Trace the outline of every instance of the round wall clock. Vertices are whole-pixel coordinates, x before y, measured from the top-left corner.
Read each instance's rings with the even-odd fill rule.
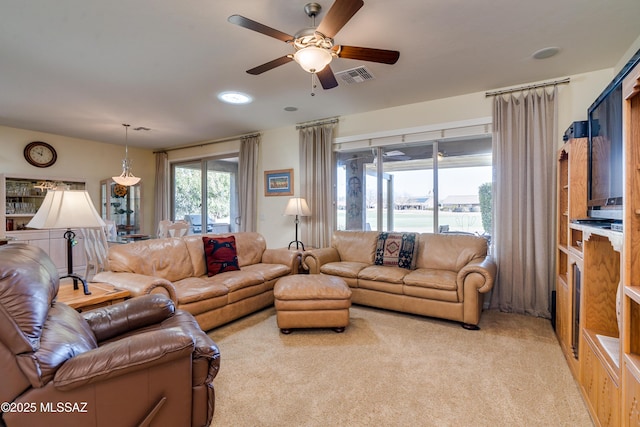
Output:
[[[34,141],[27,145],[24,150],[24,156],[27,161],[34,166],[43,168],[51,166],[57,161],[57,154],[55,149],[50,144],[40,141]]]

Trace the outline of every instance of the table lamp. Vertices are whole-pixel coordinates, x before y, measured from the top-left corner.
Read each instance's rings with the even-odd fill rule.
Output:
[[[71,277],[74,282],[74,289],[78,289],[78,280],[82,281],[85,296],[91,294],[85,279],[73,273],[73,261],[72,248],[76,234],[70,228],[85,228],[104,227],[105,223],[96,210],[88,193],[83,190],[48,190],[42,204],[26,227],[41,229],[67,229],[63,236],[67,241],[67,275],[61,276],[60,279]]]
[[[301,245],[303,251],[305,250],[304,245],[301,241],[298,240],[298,234],[299,216],[310,216],[311,212],[305,199],[304,198],[294,197],[289,200],[285,208],[283,215],[295,216],[295,240],[290,242],[288,248],[290,249],[294,242],[297,250]]]

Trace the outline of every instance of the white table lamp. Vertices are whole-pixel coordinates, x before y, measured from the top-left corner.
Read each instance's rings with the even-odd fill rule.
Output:
[[[297,250],[301,245],[303,251],[305,250],[304,245],[301,241],[298,240],[298,234],[299,216],[310,216],[311,212],[305,199],[304,198],[294,197],[289,200],[285,208],[283,215],[295,216],[295,240],[290,242],[289,246],[289,250],[294,242]]]
[[[83,190],[48,190],[41,206],[35,215],[27,225],[27,227],[39,229],[67,229],[63,237],[67,240],[67,275],[59,277],[62,278],[71,277],[74,281],[74,289],[78,289],[78,279],[83,283],[84,293],[87,295],[91,294],[85,279],[73,273],[72,245],[76,235],[70,228],[83,228],[104,227],[105,223],[96,210],[88,193]]]

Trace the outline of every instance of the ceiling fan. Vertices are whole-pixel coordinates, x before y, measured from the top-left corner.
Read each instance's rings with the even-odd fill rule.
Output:
[[[363,0],[336,0],[316,28],[315,19],[322,7],[317,3],[309,3],[304,7],[305,12],[313,21],[313,26],[299,31],[293,36],[267,26],[240,15],[232,15],[228,18],[229,22],[280,40],[294,46],[294,53],[283,56],[248,70],[248,74],[257,75],[292,61],[297,62],[304,70],[317,76],[324,90],[330,89],[339,85],[329,64],[333,58],[344,58],[389,64],[395,64],[400,56],[398,51],[339,45],[335,44],[333,38],[364,4]]]

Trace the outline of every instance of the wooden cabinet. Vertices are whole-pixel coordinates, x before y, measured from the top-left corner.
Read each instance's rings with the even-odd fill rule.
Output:
[[[567,271],[566,283],[559,274],[557,288],[557,303],[558,311],[556,331],[563,351],[573,374],[577,380],[592,416],[599,426],[618,426],[620,418],[621,374],[620,363],[621,345],[620,322],[618,298],[620,287],[622,261],[623,233],[599,227],[574,223],[568,223]]]
[[[46,186],[51,185],[64,186],[72,190],[81,190],[85,188],[85,181],[67,178],[36,178],[18,175],[8,175],[2,174],[0,178],[0,237],[9,237],[11,242],[21,242],[40,247],[49,255],[61,274],[67,274],[66,241],[63,237],[65,230],[42,230],[28,229],[27,225],[40,207],[46,194]],[[86,259],[82,237],[78,230],[75,230],[77,243],[73,248],[73,271],[81,275],[85,274]]]
[[[557,309],[556,330],[563,352],[580,387],[592,417],[598,426],[640,426],[640,65],[636,65],[623,80],[623,89],[624,211],[623,232],[614,231],[600,227],[574,223],[570,220],[586,215],[586,192],[581,188],[587,184],[586,161],[577,168],[572,168],[574,158],[586,157],[586,149],[571,141],[561,149],[558,161],[558,230],[556,298]],[[570,324],[577,320],[578,340],[577,359],[569,344],[576,338]],[[577,317],[571,313],[579,312]]]
[[[114,221],[118,235],[135,235],[142,232],[142,192],[141,185],[137,184],[132,186],[123,186],[116,183],[111,179],[101,180],[101,194],[100,211],[103,219]]]
[[[60,274],[67,274],[67,241],[64,237],[65,230],[37,230],[30,229],[22,231],[8,232],[7,236],[13,239],[8,243],[26,243],[30,245],[37,246],[44,250],[49,255]],[[80,230],[74,229],[73,231],[76,235],[75,240],[76,244],[72,247],[73,255],[73,272],[84,277],[86,269],[86,256],[84,246],[84,239]]]
[[[570,227],[572,220],[586,217],[587,210],[586,205],[587,138],[582,138],[568,140],[558,152],[558,175],[556,270],[556,331],[561,347],[573,374],[577,378],[579,374],[578,355],[580,331],[579,327],[580,309],[578,294],[583,269],[582,258],[582,236],[581,232]]]
[[[623,314],[622,325],[623,394],[622,403],[623,425],[628,426],[640,425],[640,65],[636,65],[623,81],[623,111],[625,174],[624,255],[622,309]]]
[[[578,382],[592,417],[600,426],[618,426],[620,419],[620,391],[621,387],[620,352],[621,343],[617,311],[617,298],[621,276],[621,256],[623,244],[623,233],[578,223],[574,220],[587,218],[587,162],[588,142],[586,138],[571,139],[560,149],[558,157],[557,242],[556,255],[556,332],[564,355],[574,377]]]
[[[52,178],[46,179],[23,176],[5,175],[0,175],[0,198],[2,202],[0,205],[0,226],[1,236],[8,232],[25,230],[28,223],[32,218],[40,207],[46,194],[46,186],[52,185],[63,186],[72,190],[83,190],[85,187],[85,182],[80,180],[57,178]]]

